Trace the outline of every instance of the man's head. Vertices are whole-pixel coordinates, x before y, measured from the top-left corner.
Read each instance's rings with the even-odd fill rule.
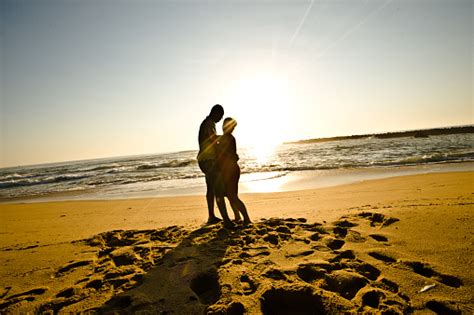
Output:
[[[212,120],[217,123],[218,122],[221,120],[224,114],[224,110],[222,106],[218,104],[217,104],[213,106],[209,115]]]
[[[224,119],[223,126],[223,130],[224,134],[231,133],[232,133],[237,124],[236,120],[230,117],[228,117]]]

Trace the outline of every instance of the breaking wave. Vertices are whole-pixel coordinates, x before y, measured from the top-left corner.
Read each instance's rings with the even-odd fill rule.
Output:
[[[192,165],[197,164],[197,161],[194,159],[191,159],[187,160],[171,160],[173,161],[157,164],[143,164],[136,167],[136,170],[148,170],[152,169],[169,168],[173,168],[186,167]]]
[[[14,180],[0,181],[0,188],[6,188],[21,187],[47,184],[58,183],[68,181],[72,181],[80,179],[88,178],[88,175],[60,175],[54,176],[44,178],[28,179],[23,178],[18,180]]]

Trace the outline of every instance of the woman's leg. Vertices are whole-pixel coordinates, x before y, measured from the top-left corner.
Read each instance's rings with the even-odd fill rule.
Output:
[[[248,224],[251,223],[245,204],[240,200],[236,194],[233,195],[228,197],[232,208],[234,211],[235,212],[236,210],[242,214],[244,220],[244,224]]]
[[[239,203],[239,208],[241,213],[242,213],[244,220],[244,224],[250,224],[251,222],[250,218],[247,211],[245,204],[238,198],[237,199]]]
[[[240,214],[240,206],[237,200],[238,200],[237,194],[236,194],[234,190],[230,190],[232,191],[228,191],[227,194],[232,209],[234,213],[234,217],[236,222],[241,222],[242,220]]]
[[[231,207],[234,213],[235,221],[240,223],[241,219],[239,208],[239,205],[237,201],[236,203],[235,197],[231,196],[232,197],[228,197]]]
[[[234,214],[235,222],[241,222],[241,218],[240,213],[238,206],[235,201],[235,197],[237,196],[237,187],[238,183],[235,179],[234,171],[232,165],[233,164],[224,164],[223,175],[226,196],[227,196]]]

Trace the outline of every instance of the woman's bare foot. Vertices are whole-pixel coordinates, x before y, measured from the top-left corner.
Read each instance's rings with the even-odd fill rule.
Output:
[[[223,224],[224,228],[228,229],[233,230],[236,228],[235,224],[229,220],[230,221],[224,221]]]

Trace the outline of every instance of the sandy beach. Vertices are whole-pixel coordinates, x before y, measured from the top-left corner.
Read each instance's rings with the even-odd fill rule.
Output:
[[[253,221],[251,226],[231,231],[223,229],[220,225],[203,226],[207,214],[204,196],[189,196],[101,201],[75,201],[5,204],[0,205],[0,260],[1,266],[0,313],[71,312],[128,312],[190,314],[257,314],[372,313],[399,314],[412,312],[422,314],[473,313],[474,307],[472,210],[474,202],[474,172],[450,172],[444,173],[395,177],[327,188],[275,193],[241,194]]]

